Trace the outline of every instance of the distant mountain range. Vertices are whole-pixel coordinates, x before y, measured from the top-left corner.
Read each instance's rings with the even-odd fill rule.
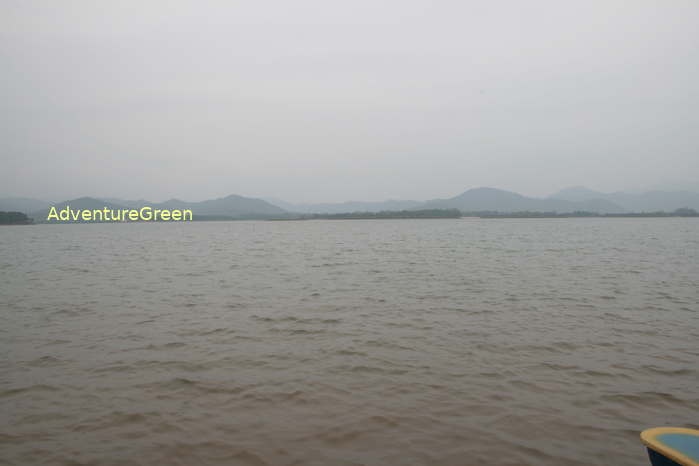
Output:
[[[0,199],[0,211],[8,212],[13,211],[19,212],[27,214],[46,208],[50,207],[51,203],[46,201],[28,198],[12,197]]]
[[[405,200],[393,200],[370,202],[372,201],[348,201],[337,203],[303,203],[295,204],[275,199],[265,199],[270,203],[275,205],[289,212],[300,213],[308,213],[329,214],[355,212],[368,212],[397,211],[418,208],[425,203],[421,201]]]
[[[157,203],[144,200],[130,200],[111,198],[96,198],[86,197],[55,203],[35,199],[12,197],[0,199],[0,211],[16,211],[24,213],[38,221],[44,221],[52,205],[59,209],[67,205],[75,209],[99,209],[106,207],[111,209],[138,208],[145,206],[161,209],[191,209],[195,217],[258,218],[288,217],[294,214],[330,214],[356,212],[372,212],[429,209],[445,209],[456,208],[463,212],[477,212],[488,211],[508,213],[525,211],[567,213],[579,211],[595,212],[602,214],[611,213],[671,211],[685,207],[699,210],[699,193],[684,191],[651,191],[640,194],[618,192],[612,193],[601,193],[582,187],[566,188],[546,198],[527,197],[514,192],[485,187],[468,190],[452,198],[423,201],[405,200],[392,200],[377,202],[352,201],[337,203],[294,204],[272,199],[266,200],[235,195],[197,202],[191,202],[175,199]]]
[[[639,194],[633,194],[621,192],[605,193],[594,191],[587,188],[578,186],[564,189],[550,196],[549,199],[554,199],[581,202],[597,199],[609,201],[631,212],[643,212],[672,211],[676,209],[685,207],[699,210],[699,193],[686,191],[650,191]]]
[[[147,204],[156,208],[173,209],[191,209],[195,215],[204,216],[229,216],[235,218],[240,218],[264,216],[272,216],[286,214],[285,210],[277,206],[271,204],[261,199],[249,198],[237,195],[230,195],[225,197],[197,202],[189,202],[176,199],[171,199],[161,203]]]
[[[593,199],[578,201],[573,201],[549,198],[543,199],[528,197],[512,192],[493,188],[484,187],[472,189],[452,198],[446,199],[438,199],[425,202],[420,208],[457,208],[463,212],[494,211],[507,213],[524,211],[541,212],[555,212],[559,213],[581,211],[604,213],[621,213],[625,210],[619,205],[604,199]]]

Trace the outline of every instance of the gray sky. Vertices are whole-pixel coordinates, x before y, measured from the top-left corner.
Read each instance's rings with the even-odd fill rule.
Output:
[[[161,200],[172,197],[194,200],[236,194],[298,201],[383,200],[389,198],[422,199],[453,196],[472,186],[492,186],[542,196],[566,186],[583,184],[598,190],[636,189],[648,187],[699,187],[699,0],[617,1],[333,1],[63,1],[3,0],[0,6],[0,194],[59,200],[85,195]]]

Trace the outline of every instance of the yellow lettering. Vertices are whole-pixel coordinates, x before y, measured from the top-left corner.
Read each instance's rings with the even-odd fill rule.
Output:
[[[49,213],[47,217],[47,221],[53,219],[59,220],[58,213],[57,215],[56,208],[53,206],[52,206]]]
[[[147,206],[146,207],[142,207],[139,212],[140,216],[141,219],[145,221],[150,221],[152,218],[152,208]],[[144,215],[144,210],[147,214],[147,216]]]

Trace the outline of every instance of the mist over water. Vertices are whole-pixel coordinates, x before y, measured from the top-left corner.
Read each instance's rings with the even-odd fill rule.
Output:
[[[3,228],[0,234],[0,414],[0,458],[3,464],[292,465],[639,465],[648,462],[637,433],[644,428],[665,425],[699,428],[699,220],[679,219],[642,219],[408,220],[50,225]]]

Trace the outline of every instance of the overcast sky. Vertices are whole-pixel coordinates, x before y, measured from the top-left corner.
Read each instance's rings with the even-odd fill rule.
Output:
[[[0,194],[59,200],[86,195],[159,200],[173,197],[194,200],[237,194],[297,201],[420,199],[453,196],[471,187],[492,186],[541,197],[563,187],[582,184],[602,191],[672,186],[699,189],[699,0],[617,1],[343,1],[64,1],[3,0],[0,6]]]

